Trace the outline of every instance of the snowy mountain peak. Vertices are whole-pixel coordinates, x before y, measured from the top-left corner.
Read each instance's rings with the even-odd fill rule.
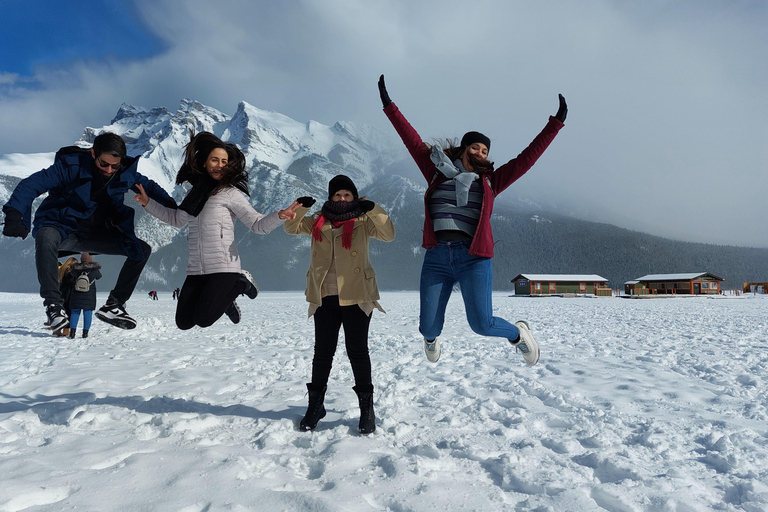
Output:
[[[402,150],[399,145],[382,143],[388,138],[371,127],[340,121],[329,127],[316,121],[299,122],[277,112],[260,109],[244,101],[239,102],[233,117],[190,98],[183,98],[174,113],[163,107],[147,108],[123,103],[109,124],[98,128],[86,127],[76,145],[89,148],[98,134],[109,131],[124,137],[129,156],[140,156],[139,172],[156,182],[178,200],[184,196],[184,190],[175,184],[175,176],[182,162],[184,149],[192,133],[208,131],[238,145],[244,152],[251,177],[252,201],[256,208],[268,211],[274,207],[284,207],[296,197],[310,193],[320,197],[326,194],[328,180],[336,174],[348,174],[360,188],[371,184]],[[0,178],[4,175],[22,178],[51,164],[41,161],[40,155],[14,155],[13,159],[0,160],[9,164],[0,169]],[[175,231],[155,229],[156,220],[141,215],[140,230],[154,248],[171,244]],[[9,188],[2,195],[6,197],[11,193]],[[52,153],[44,157],[52,161]]]

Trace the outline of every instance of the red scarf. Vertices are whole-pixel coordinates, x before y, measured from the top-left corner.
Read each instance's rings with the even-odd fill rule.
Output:
[[[336,222],[331,221],[332,226],[336,228],[343,227],[342,238],[342,246],[346,249],[351,249],[352,235],[355,220],[354,218],[346,221]],[[313,224],[312,231],[314,239],[319,242],[322,241],[322,237],[321,230],[327,219],[322,213],[321,213]]]

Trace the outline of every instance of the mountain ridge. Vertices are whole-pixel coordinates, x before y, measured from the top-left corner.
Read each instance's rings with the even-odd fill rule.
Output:
[[[340,120],[329,127],[315,121],[299,122],[277,112],[260,109],[241,100],[232,117],[192,99],[183,99],[175,113],[162,106],[148,109],[123,103],[109,125],[98,128],[86,127],[76,145],[88,147],[99,132],[112,131],[124,137],[130,155],[140,155],[139,172],[158,183],[179,202],[187,190],[174,182],[190,132],[209,131],[240,146],[246,155],[252,205],[263,214],[288,206],[296,197],[310,195],[318,199],[318,208],[326,198],[328,180],[337,174],[346,174],[355,182],[360,193],[381,204],[391,214],[398,234],[394,243],[371,243],[371,253],[381,289],[417,289],[423,251],[421,244],[424,187],[420,174],[395,134],[387,134],[369,126]],[[509,280],[520,273],[595,273],[609,279],[611,288],[621,288],[623,282],[651,272],[711,272],[726,279],[724,289],[741,288],[741,281],[767,281],[768,249],[748,248],[675,241],[606,224],[581,220],[553,210],[537,197],[516,195],[513,187],[497,199],[492,222],[496,244],[494,263],[494,289],[511,289]],[[251,270],[263,289],[302,289],[309,260],[308,238],[287,236],[280,228],[266,237],[253,235],[238,223],[236,234],[244,268]],[[126,203],[137,209],[136,233],[154,248],[138,288],[169,290],[181,285],[184,280],[187,254],[186,229],[177,230],[144,213],[127,194]],[[0,251],[13,277],[0,284],[0,291],[33,291],[36,287],[32,238],[25,240],[0,238]],[[53,153],[0,155],[0,200],[4,205],[19,180],[52,162]],[[123,258],[100,256],[106,275],[115,277]],[[107,276],[99,288],[111,286]]]

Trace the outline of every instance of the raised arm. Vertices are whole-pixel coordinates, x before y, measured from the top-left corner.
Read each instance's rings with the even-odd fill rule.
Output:
[[[384,75],[381,75],[379,81],[379,89],[384,111],[422,173],[429,183],[437,170],[430,158],[430,149],[422,140],[419,134],[410,124],[399,110],[395,103],[391,101],[384,82]]]
[[[395,237],[395,230],[393,222],[385,210],[380,206],[369,200],[362,200],[361,204],[365,213],[361,218],[370,237],[386,242],[391,242]]]
[[[563,126],[567,113],[567,106],[564,98],[560,93],[559,98],[559,108],[555,116],[550,116],[548,123],[544,128],[534,139],[517,157],[502,165],[490,174],[491,185],[495,194],[499,194],[527,172],[536,162],[548,147]]]
[[[296,216],[292,219],[285,222],[283,227],[285,232],[292,235],[311,234],[311,229],[315,219],[313,216],[306,216],[306,214],[316,201],[313,197],[303,196],[305,197],[298,198],[295,203],[299,205],[295,212]]]

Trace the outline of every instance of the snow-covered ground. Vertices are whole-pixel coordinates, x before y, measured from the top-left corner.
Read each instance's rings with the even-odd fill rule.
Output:
[[[452,297],[443,342],[443,357],[436,365],[426,362],[417,331],[418,295],[412,292],[383,293],[387,316],[375,313],[370,331],[378,431],[368,437],[357,434],[358,411],[349,364],[341,343],[326,400],[328,415],[311,434],[296,428],[306,406],[305,383],[310,375],[313,329],[302,293],[263,293],[255,301],[240,300],[245,319],[236,327],[225,318],[207,330],[178,331],[173,324],[174,303],[166,293],[156,302],[137,291],[127,310],[141,321],[134,331],[121,331],[95,320],[89,339],[52,338],[43,328],[42,302],[33,294],[0,294],[0,511],[39,510],[127,511],[453,511],[457,510],[614,511],[768,511],[768,301],[765,297],[652,299],[514,298],[498,292],[494,297],[496,313],[509,319],[527,318],[542,346],[541,364],[529,369],[505,342],[479,337],[468,329],[459,295]]]

